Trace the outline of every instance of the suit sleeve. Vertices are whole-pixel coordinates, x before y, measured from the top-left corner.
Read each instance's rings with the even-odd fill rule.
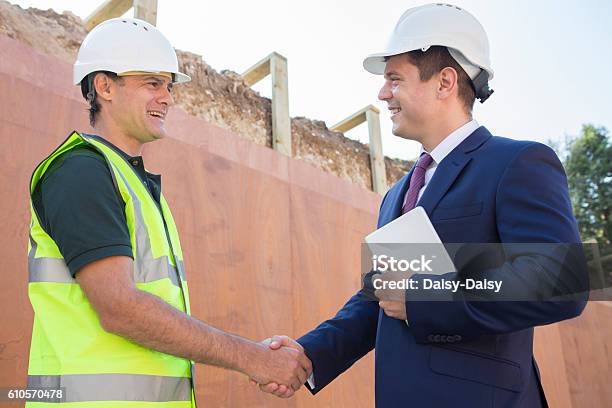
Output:
[[[333,318],[322,323],[316,328],[297,340],[304,348],[306,354],[313,364],[313,369],[315,388],[308,387],[314,395],[366,354],[373,349],[375,345],[379,311],[378,303],[364,298],[361,294],[357,292]]]
[[[476,272],[479,277],[502,281],[506,295],[503,302],[491,297],[485,301],[464,297],[449,301],[437,301],[431,296],[444,296],[444,300],[454,296],[447,293],[432,294],[423,290],[407,292],[406,310],[410,327],[419,343],[431,342],[431,335],[459,335],[462,340],[470,340],[485,335],[502,334],[551,323],[578,316],[585,307],[588,282],[585,262],[575,218],[573,217],[565,172],[555,153],[545,145],[533,142],[519,151],[501,177],[496,194],[496,220],[504,258],[500,266]],[[418,274],[412,277],[422,285],[424,279],[461,279],[462,273],[461,268],[459,272],[442,276]]]

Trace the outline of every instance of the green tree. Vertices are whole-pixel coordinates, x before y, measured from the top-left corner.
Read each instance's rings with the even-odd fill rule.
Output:
[[[575,215],[578,222],[583,240],[594,238],[601,244],[609,244],[612,238],[612,144],[606,127],[596,127],[590,124],[584,124],[581,133],[578,137],[566,141],[564,165],[568,178],[569,188]]]

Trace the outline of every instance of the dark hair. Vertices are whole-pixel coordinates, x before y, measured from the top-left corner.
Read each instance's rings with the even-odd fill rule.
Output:
[[[101,107],[97,100],[96,93],[94,85],[94,80],[96,75],[101,73],[104,74],[112,80],[117,82],[120,78],[116,73],[108,71],[96,71],[86,76],[81,82],[81,91],[83,96],[89,104],[89,117],[90,125],[94,128],[97,114],[101,109]]]
[[[426,81],[446,67],[450,67],[454,68],[458,75],[457,83],[458,87],[458,97],[462,102],[467,112],[471,114],[475,100],[475,94],[471,80],[465,71],[451,55],[446,47],[442,46],[432,46],[425,52],[418,50],[407,52],[406,55],[410,62],[418,68],[421,81]]]

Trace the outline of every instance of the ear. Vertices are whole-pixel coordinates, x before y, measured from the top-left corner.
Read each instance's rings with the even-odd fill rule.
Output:
[[[439,80],[438,85],[437,95],[439,99],[446,99],[456,91],[458,84],[457,86],[458,75],[455,69],[451,67],[446,67],[442,69],[438,75]]]
[[[106,74],[102,73],[97,73],[94,78],[93,85],[96,91],[97,96],[106,101],[111,101],[113,92],[113,82]]]

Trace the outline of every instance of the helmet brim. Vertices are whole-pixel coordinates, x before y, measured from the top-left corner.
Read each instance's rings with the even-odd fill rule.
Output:
[[[378,75],[383,75],[385,70],[386,62],[385,60],[389,57],[402,54],[419,48],[421,47],[416,47],[411,44],[405,47],[392,49],[387,49],[386,51],[372,54],[366,57],[363,61],[363,66],[365,70],[373,74]]]
[[[378,75],[383,75],[385,70],[386,63],[385,58],[391,56],[387,53],[379,53],[375,54],[371,54],[363,60],[363,66],[365,70],[373,74]]]
[[[81,81],[87,77],[91,73],[99,71],[107,71],[114,72],[118,75],[121,75],[122,73],[134,71],[131,67],[119,67],[117,66],[113,67],[103,63],[95,64],[81,64],[79,65],[75,64],[73,82],[76,85],[80,85]],[[176,71],[165,71],[173,73],[173,83],[185,83],[191,81],[191,77],[183,73]],[[148,72],[155,73],[142,68],[140,69],[134,69],[137,71]]]
[[[405,50],[398,50],[383,52],[372,54],[367,57],[363,60],[363,66],[365,70],[373,74],[378,75],[384,75],[386,64],[386,59],[390,57],[414,50],[413,48],[409,48]],[[468,60],[468,62],[477,67],[484,69],[488,74],[488,79],[492,80],[494,76],[494,71],[490,68],[484,65],[478,64],[477,62]]]
[[[191,81],[191,77],[183,73],[179,72],[175,72],[174,75],[174,83],[184,83],[189,82]]]

